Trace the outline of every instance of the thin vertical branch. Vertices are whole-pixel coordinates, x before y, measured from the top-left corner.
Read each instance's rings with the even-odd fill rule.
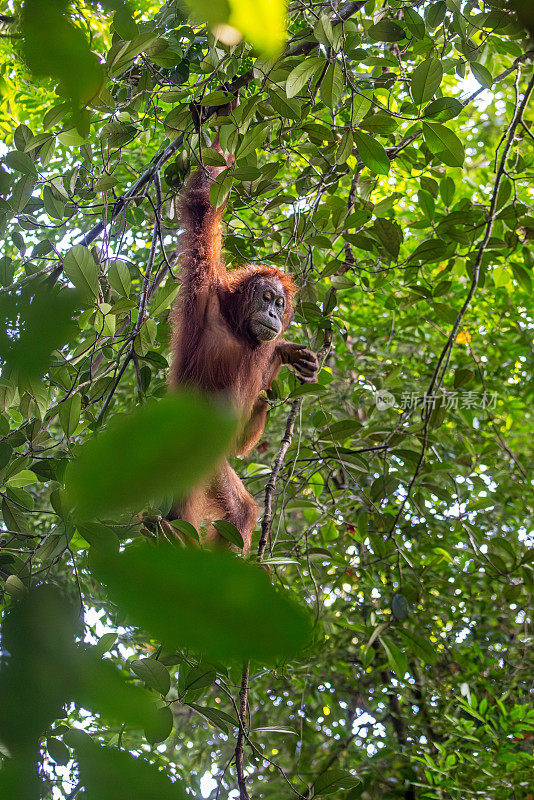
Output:
[[[246,731],[248,724],[248,692],[249,670],[249,662],[248,661],[243,665],[240,693],[239,694],[239,729],[235,751],[235,760],[240,800],[250,800],[246,785],[246,777],[244,771],[244,748],[246,735]]]
[[[513,117],[504,136],[505,143],[500,160],[495,180],[483,237],[479,245],[473,271],[469,292],[457,316],[447,340],[439,357],[428,391],[429,395],[440,388],[442,382],[449,363],[450,357],[457,332],[465,314],[478,287],[483,256],[490,240],[497,211],[497,204],[500,185],[505,172],[506,164],[513,142],[516,129],[521,120],[534,86],[534,74],[530,80],[521,102],[517,104]],[[518,71],[516,85],[519,81],[520,71]]]
[[[272,505],[278,477],[281,469],[288,449],[292,441],[295,422],[303,401],[300,398],[293,401],[286,422],[285,432],[275,459],[269,480],[266,485],[264,503],[264,512],[262,520],[260,541],[258,547],[258,560],[261,561],[263,557],[271,530],[272,522]]]
[[[466,298],[457,316],[436,364],[426,395],[430,396],[439,390],[443,382],[447,370],[458,329],[468,309],[478,287],[483,257],[490,240],[497,211],[497,204],[500,185],[506,170],[506,164],[513,142],[516,129],[521,120],[531,94],[534,88],[534,74],[530,79],[523,97],[519,103],[518,90],[518,84],[520,76],[519,69],[516,78],[516,103],[513,116],[503,138],[505,142],[497,170],[483,236],[479,245],[473,269],[471,284]],[[402,502],[388,533],[388,538],[393,537],[395,529],[411,496],[413,488],[425,460],[429,438],[429,427],[432,410],[431,404],[424,404],[422,409],[423,427],[422,446],[416,466]]]
[[[288,449],[292,441],[295,423],[302,404],[302,399],[298,398],[291,403],[290,411],[287,418],[284,434],[274,461],[269,480],[266,486],[260,540],[258,546],[257,559],[261,562],[263,558],[272,527],[272,506],[278,478],[281,469]],[[240,800],[250,800],[246,786],[246,780],[244,772],[244,747],[246,735],[248,707],[249,662],[246,662],[243,667],[240,690],[239,723],[239,730],[236,744],[235,755],[236,769],[240,796]],[[330,350],[332,342],[332,330],[328,327],[324,333],[324,344],[318,354],[320,362],[325,359]]]
[[[105,400],[97,420],[97,426],[102,422],[115,392],[130,361],[134,358],[135,352],[135,340],[139,332],[145,317],[146,309],[150,293],[150,279],[153,269],[158,240],[158,234],[160,227],[160,222],[161,206],[158,199],[158,203],[154,210],[154,223],[151,244],[138,305],[138,316],[132,331],[128,337],[131,343],[130,348],[115,380],[112,387]],[[159,181],[159,174],[157,171],[155,181],[157,195],[159,190],[159,200],[161,197],[161,193]]]
[[[272,506],[278,478],[281,469],[288,449],[292,441],[295,422],[302,404],[302,399],[298,398],[292,402],[286,421],[285,431],[275,458],[269,479],[266,485],[264,500],[264,511],[262,519],[261,532],[257,557],[260,562],[263,558],[272,527]],[[331,327],[327,327],[324,332],[323,344],[317,355],[320,362],[324,362],[332,346],[332,332]]]

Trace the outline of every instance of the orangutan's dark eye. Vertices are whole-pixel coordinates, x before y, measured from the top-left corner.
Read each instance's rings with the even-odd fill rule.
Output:
[[[273,293],[269,291],[268,291],[263,294],[263,300],[266,302],[271,302],[273,299]]]

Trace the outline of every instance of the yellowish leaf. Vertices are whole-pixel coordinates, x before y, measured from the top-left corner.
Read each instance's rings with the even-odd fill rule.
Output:
[[[471,340],[471,335],[468,331],[464,329],[464,330],[460,331],[456,338],[456,344],[469,344]]]
[[[273,56],[277,55],[281,52],[286,36],[286,3],[282,0],[230,0],[231,15],[228,21],[230,25],[234,27],[242,33],[244,37],[264,55]]]

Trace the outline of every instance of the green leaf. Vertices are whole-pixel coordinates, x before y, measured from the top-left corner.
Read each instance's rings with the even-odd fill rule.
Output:
[[[409,653],[414,655],[425,663],[431,664],[435,664],[437,656],[437,653],[434,645],[426,639],[419,635],[412,632],[404,627],[400,627],[400,634],[407,644],[406,649]]]
[[[443,201],[446,206],[450,206],[455,194],[456,187],[453,179],[449,176],[446,176],[440,180],[440,195]]]
[[[235,100],[235,95],[224,91],[217,90],[203,96],[202,101],[202,105],[205,107],[217,107],[225,105]],[[227,165],[225,161],[223,165]]]
[[[218,179],[211,184],[209,191],[209,199],[212,206],[217,209],[223,206],[227,199],[232,187],[233,180],[231,175],[224,175],[224,177]]]
[[[298,736],[299,734],[294,730],[290,728],[286,728],[273,726],[263,726],[261,727],[254,727],[253,729],[255,733],[278,733]]]
[[[44,207],[48,215],[53,219],[63,219],[65,212],[65,202],[57,198],[49,185],[45,185],[43,188],[43,201]]]
[[[411,82],[411,92],[413,100],[417,105],[421,105],[431,99],[439,87],[443,77],[443,68],[440,60],[436,58],[429,58],[422,62],[413,72]]]
[[[374,41],[385,42],[395,42],[403,40],[406,38],[406,34],[402,27],[397,23],[387,19],[383,19],[369,28],[367,32],[370,39]]]
[[[55,763],[64,766],[68,764],[71,758],[70,752],[67,746],[60,740],[55,737],[47,737],[47,749],[50,756]]]
[[[11,168],[26,175],[37,177],[37,171],[34,162],[28,154],[15,150],[6,154],[4,158],[5,163]]]
[[[11,477],[7,480],[7,485],[12,488],[22,488],[38,481],[37,476],[30,470],[22,470]]]
[[[432,551],[440,556],[440,560],[445,561],[450,564],[453,560],[451,553],[447,550],[441,547],[433,547]]]
[[[82,537],[88,542],[90,546],[107,550],[111,549],[114,550],[119,550],[119,541],[117,535],[113,529],[99,523],[86,522],[77,524],[77,529]]]
[[[288,100],[285,94],[272,88],[269,97],[270,102],[277,114],[287,119],[299,120],[301,115],[301,106],[300,101],[294,99],[292,100]]]
[[[146,739],[153,745],[165,741],[169,736],[173,730],[174,720],[173,713],[170,707],[166,706],[156,709],[153,720],[144,729]]]
[[[405,654],[390,640],[382,636],[380,641],[386,653],[390,666],[395,672],[399,680],[402,680],[408,670],[408,662]]]
[[[74,327],[73,318],[79,306],[79,294],[68,289],[47,291],[43,289],[33,296],[24,288],[19,294],[0,296],[0,357],[4,358],[9,365],[28,378],[42,376],[49,364],[52,351],[64,345]],[[18,338],[8,335],[8,329],[17,331]]]
[[[484,66],[476,62],[471,62],[470,65],[473,74],[477,81],[485,88],[491,88],[493,83],[493,79],[490,71]]]
[[[20,213],[25,209],[32,195],[36,182],[34,177],[30,175],[25,175],[16,182],[14,187],[10,203],[15,212]]]
[[[109,175],[105,175],[97,181],[95,183],[93,186],[93,191],[98,192],[104,192],[108,191],[113,188],[118,184],[118,180],[115,176]]]
[[[453,167],[459,167],[463,165],[465,156],[463,144],[456,134],[449,128],[442,124],[430,123],[423,123],[423,134],[426,143],[431,152],[443,163]]]
[[[397,225],[389,220],[381,218],[377,218],[373,225],[372,230],[390,256],[394,259],[398,258],[402,238],[400,229]]]
[[[131,289],[131,281],[129,269],[125,263],[117,259],[111,263],[107,273],[107,277],[112,288],[124,297],[129,297]]]
[[[43,118],[43,128],[46,129],[57,126],[67,114],[70,108],[70,104],[66,102],[53,106],[46,112]]]
[[[372,136],[357,131],[353,134],[358,153],[364,165],[376,173],[385,175],[389,174],[391,164],[384,147]]]
[[[154,44],[157,38],[156,34],[147,31],[136,36],[130,41],[123,43],[118,43],[118,48],[111,48],[108,53],[108,70],[111,77],[118,76],[128,65],[131,61],[141,53],[147,50],[150,46]]]
[[[456,370],[454,378],[454,388],[458,389],[462,387],[471,381],[474,376],[474,374],[472,370],[465,368],[460,368]]]
[[[202,153],[202,161],[204,165],[211,166],[221,166],[226,169],[227,163],[223,155],[218,151],[212,148],[203,148]]]
[[[394,117],[385,112],[379,111],[378,112],[369,114],[359,123],[359,127],[374,134],[386,134],[395,131],[398,126],[398,124]]]
[[[167,776],[146,761],[142,756],[134,758],[128,753],[119,749],[100,746],[89,740],[78,745],[76,755],[79,766],[80,785],[84,787],[84,799],[89,800],[118,800],[118,796],[138,800],[185,800],[185,793],[181,783],[176,780],[171,782]]]
[[[231,729],[238,726],[237,720],[234,719],[229,715],[215,708],[204,706],[202,706],[192,703],[187,704],[211,724],[221,729],[224,733],[228,734]]]
[[[510,281],[511,277],[506,264],[500,264],[493,269],[491,274],[496,287],[506,286]]]
[[[5,592],[10,596],[14,598],[19,599],[23,597],[26,593],[26,587],[21,579],[15,574],[11,574],[6,578],[4,586]],[[4,519],[5,521],[5,514]]]
[[[313,785],[313,798],[326,796],[332,794],[341,789],[347,789],[351,788],[359,783],[359,779],[344,770],[337,768],[331,768],[319,776]]]
[[[440,25],[441,25],[447,12],[447,5],[445,0],[434,0],[430,5],[426,7],[425,14],[426,21],[430,29],[433,30]]]
[[[59,417],[61,425],[66,436],[68,437],[72,436],[78,425],[81,411],[81,397],[80,393],[75,393],[62,402],[59,408]]]
[[[103,433],[83,445],[76,461],[69,465],[66,481],[69,496],[80,518],[93,519],[102,514],[112,514],[123,509],[148,507],[153,499],[174,493],[182,493],[191,486],[213,465],[226,449],[234,429],[234,422],[230,412],[190,393],[176,392],[160,401],[151,403],[126,416],[115,417]]]
[[[300,62],[289,74],[287,78],[285,88],[287,97],[292,98],[297,95],[306,84],[326,62],[323,58],[314,57],[312,58],[307,58]]]
[[[237,156],[238,160],[244,159],[254,151],[261,147],[271,128],[271,123],[266,123],[264,122],[251,127],[248,132],[244,135],[237,151]]]
[[[320,94],[322,101],[331,109],[335,108],[339,103],[341,99],[344,87],[343,74],[341,67],[337,60],[329,65],[321,83]]]
[[[424,109],[423,116],[431,118],[438,122],[445,122],[459,115],[463,109],[463,105],[457,98],[445,97],[440,97],[433,101]]]
[[[276,658],[295,656],[308,640],[309,626],[306,614],[288,597],[274,590],[262,569],[222,552],[207,552],[161,545],[157,548],[141,544],[116,556],[93,551],[92,561],[96,575],[108,586],[111,595],[132,622],[143,627],[169,647],[181,648],[189,646],[216,659],[236,658],[241,659],[251,658],[272,663]],[[180,613],[162,614],[162,608],[177,608]],[[147,591],[139,591],[139,587],[147,587]]]
[[[330,18],[328,14],[322,13],[316,21],[313,27],[313,32],[317,41],[326,46],[334,46],[335,40],[335,36]]]
[[[236,31],[240,33],[266,58],[276,57],[281,52],[286,35],[286,6],[283,0],[233,0],[229,3],[218,0],[188,0],[189,5],[200,20],[207,21],[217,38],[225,44],[232,46],[238,43],[240,37],[236,35]]]
[[[222,537],[242,550],[244,546],[242,535],[234,524],[225,520],[217,520],[212,523],[213,526]]]
[[[155,317],[167,310],[172,303],[178,292],[179,286],[175,283],[169,283],[156,291],[150,307],[150,316]]]
[[[202,689],[212,685],[215,681],[217,676],[210,664],[205,666],[202,662],[197,665],[190,668],[183,664],[180,668],[178,684],[178,693],[181,699],[190,692],[197,692]]]
[[[403,8],[403,19],[408,29],[412,35],[419,39],[424,38],[426,29],[424,20],[416,10],[410,7]]]
[[[532,291],[532,280],[529,273],[522,266],[518,264],[512,263],[512,270],[514,277],[517,282],[523,289],[529,293],[533,292]]]
[[[116,633],[109,632],[102,635],[99,640],[97,644],[93,647],[94,652],[100,656],[111,650],[117,639]]]
[[[13,450],[12,446],[6,441],[0,441],[0,469],[2,469],[9,463]],[[2,430],[2,434],[9,433],[9,425],[6,430]],[[0,419],[2,420],[5,418],[1,417]]]
[[[170,522],[170,525],[175,528],[181,533],[196,541],[200,541],[198,532],[193,525],[185,520],[177,519]]]
[[[77,648],[70,666],[75,687],[73,699],[82,706],[102,715],[111,722],[127,723],[136,727],[144,727],[153,723],[156,711],[151,696],[145,689],[124,681],[121,673],[109,659],[103,660],[99,653],[94,652],[94,648],[88,648],[85,652]]]
[[[17,505],[4,497],[1,506],[2,515],[5,527],[11,530],[25,533],[29,532],[29,525],[26,517],[18,507]]]
[[[347,128],[344,132],[336,152],[335,160],[337,165],[341,165],[344,164],[352,153],[354,145],[354,138],[351,130]]]
[[[372,105],[372,93],[368,92],[354,94],[352,109],[352,126],[355,127],[366,117]]]
[[[408,604],[406,598],[403,594],[397,593],[393,596],[391,608],[393,615],[400,621],[404,621],[408,616]]]
[[[319,396],[325,393],[327,389],[324,385],[316,383],[306,383],[298,386],[290,392],[289,397],[291,399],[298,398],[307,395],[315,395]]]
[[[26,62],[36,76],[47,76],[60,83],[68,95],[74,100],[75,104],[87,102],[97,93],[102,81],[102,70],[95,54],[91,52],[88,42],[82,30],[72,25],[67,14],[66,3],[58,2],[52,4],[45,0],[25,0],[20,20],[23,52]]]
[[[81,293],[85,300],[91,300],[99,296],[99,270],[89,249],[81,245],[74,245],[66,255],[63,262],[63,268],[67,277]]]
[[[436,238],[423,241],[409,257],[409,262],[418,261],[425,263],[441,260],[444,258],[447,251],[446,243],[441,239]]]
[[[151,658],[138,659],[131,662],[131,667],[135,674],[143,680],[149,686],[164,696],[166,696],[170,688],[170,675],[168,670],[165,666],[155,659]]]
[[[108,661],[104,662],[90,648],[86,650],[75,645],[74,640],[77,630],[75,610],[68,605],[54,588],[42,586],[27,593],[10,612],[3,626],[3,645],[10,654],[9,663],[4,665],[0,674],[0,731],[3,743],[8,745],[14,756],[36,746],[44,731],[57,716],[64,703],[74,699],[83,706],[104,715],[110,720],[142,725],[151,721],[154,711],[149,695],[138,687],[126,684],[117,669]]]
[[[418,189],[418,202],[421,208],[427,219],[432,220],[434,217],[435,204],[434,199],[430,193],[424,189]]]
[[[7,256],[2,256],[0,259],[0,285],[5,287],[10,285],[13,281],[15,270],[15,268],[11,258]]]

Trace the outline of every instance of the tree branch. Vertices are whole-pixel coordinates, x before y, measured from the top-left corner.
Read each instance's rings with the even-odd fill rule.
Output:
[[[513,141],[517,126],[521,120],[534,86],[534,74],[530,80],[522,100],[517,106],[513,117],[505,135],[505,142],[495,180],[483,238],[478,248],[469,291],[463,305],[458,314],[454,324],[439,358],[428,391],[428,395],[440,387],[449,362],[450,355],[456,334],[478,286],[482,261],[486,249],[490,239],[497,211],[497,203],[499,190],[505,171],[506,163]]]
[[[159,224],[160,226],[159,216],[161,208],[159,203],[154,212],[154,222],[152,240],[146,268],[143,280],[143,284],[138,304],[138,317],[132,332],[129,336],[131,343],[130,349],[122,365],[110,391],[107,396],[97,420],[97,425],[100,425],[106,413],[112,398],[129,363],[135,355],[135,341],[144,320],[149,295],[150,281],[150,277],[153,268],[158,239]]]
[[[239,729],[235,751],[235,760],[240,800],[250,800],[246,785],[246,777],[244,771],[244,748],[247,724],[248,700],[249,662],[246,662],[243,667],[240,691],[239,696],[240,700],[239,705]]]

